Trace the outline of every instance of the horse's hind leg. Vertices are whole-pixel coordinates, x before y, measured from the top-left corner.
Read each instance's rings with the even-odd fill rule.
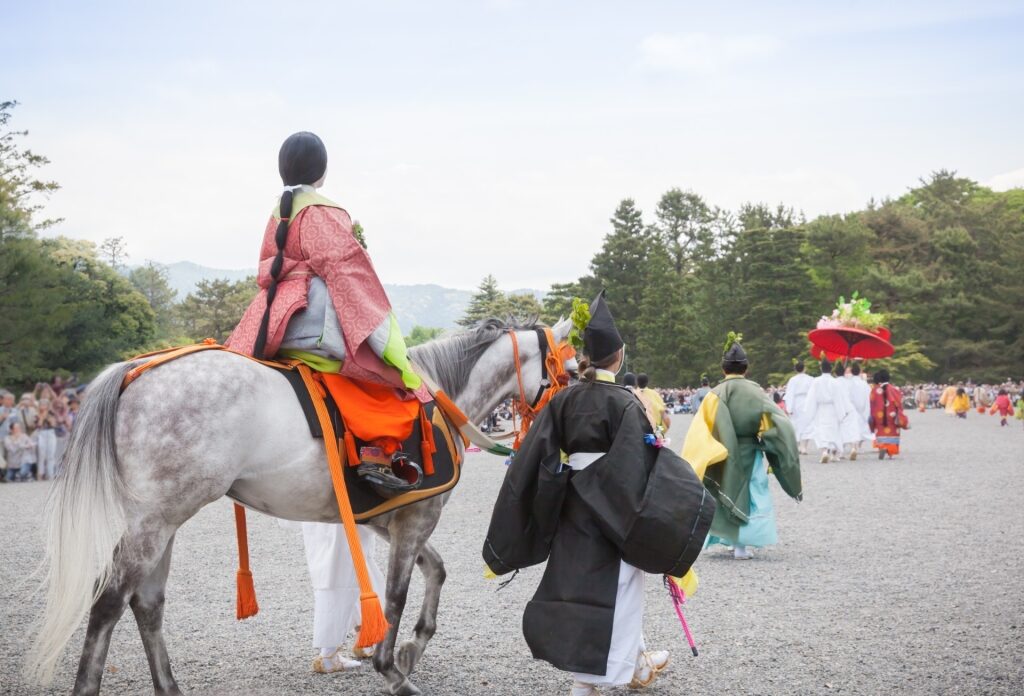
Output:
[[[173,676],[162,632],[165,590],[170,564],[173,541],[173,535],[166,547],[160,562],[137,588],[131,598],[130,602],[147,656],[153,680],[155,696],[181,696],[180,691]]]
[[[112,632],[132,596],[142,581],[151,574],[164,556],[164,551],[173,530],[161,527],[144,531],[126,532],[115,552],[114,567],[106,587],[91,608],[87,630],[73,692],[74,696],[93,696],[99,693],[100,686]]]
[[[436,622],[441,590],[447,574],[441,556],[428,541],[424,545],[416,562],[424,576],[425,585],[423,602],[419,619],[414,629],[414,639],[401,643],[396,660],[399,669],[406,675],[411,674],[424,652],[427,644],[436,631]]]

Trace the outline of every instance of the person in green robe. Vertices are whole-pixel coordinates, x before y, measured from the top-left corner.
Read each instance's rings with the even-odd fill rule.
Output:
[[[749,547],[762,547],[778,543],[773,504],[768,487],[768,466],[784,491],[797,501],[802,500],[802,490],[798,446],[794,427],[786,414],[770,400],[759,384],[745,377],[749,364],[747,354],[740,343],[741,335],[730,332],[723,356],[722,367],[725,378],[703,400],[687,433],[682,452],[683,458],[692,465],[718,502],[707,544],[719,543],[733,546],[735,559],[745,560],[754,557]]]

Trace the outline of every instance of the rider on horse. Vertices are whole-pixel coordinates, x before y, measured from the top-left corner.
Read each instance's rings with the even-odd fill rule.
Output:
[[[262,359],[274,357],[299,359],[319,371],[369,383],[394,387],[404,401],[428,402],[432,399],[410,364],[404,340],[383,287],[364,248],[354,235],[351,218],[343,208],[316,192],[324,182],[327,166],[327,150],[318,135],[299,131],[286,139],[279,152],[279,170],[284,186],[279,205],[272,213],[266,227],[260,255],[258,283],[261,288],[226,343],[229,347]],[[381,431],[380,438],[360,450],[359,474],[378,486],[399,492],[416,486],[393,473],[390,460],[402,440],[393,433]]]

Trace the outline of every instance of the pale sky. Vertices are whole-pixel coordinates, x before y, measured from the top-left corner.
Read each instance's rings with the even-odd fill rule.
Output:
[[[30,129],[29,146],[53,160],[44,175],[63,185],[46,206],[48,215],[67,218],[54,232],[94,240],[125,236],[132,262],[188,260],[219,268],[255,267],[264,224],[280,190],[275,158],[282,139],[295,130],[313,130],[325,140],[331,160],[323,193],[343,205],[367,230],[371,254],[383,281],[473,288],[489,272],[506,288],[543,288],[584,274],[620,199],[633,196],[650,219],[660,194],[672,187],[694,190],[716,205],[734,209],[745,201],[785,202],[810,216],[861,209],[869,199],[899,196],[934,169],[945,168],[999,188],[1024,185],[1024,4],[1018,1],[794,2],[542,2],[507,0],[452,2],[16,2],[3,0],[4,40],[0,55],[0,99],[18,99],[13,126]]]

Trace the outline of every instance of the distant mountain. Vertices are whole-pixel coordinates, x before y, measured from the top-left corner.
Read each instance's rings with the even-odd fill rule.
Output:
[[[204,280],[225,279],[234,282],[256,274],[256,269],[216,269],[203,266],[187,261],[165,264],[168,273],[169,283],[177,293],[177,300],[181,301],[194,290],[200,281]]]
[[[463,316],[473,292],[446,288],[432,284],[404,285],[384,284],[402,331],[407,335],[415,325],[448,329],[457,328],[456,321]],[[218,269],[206,267],[190,262],[184,261],[166,265],[171,287],[176,290],[179,302],[192,292],[200,281],[217,279],[240,280],[256,273],[256,269]],[[518,291],[536,293],[531,290]]]

